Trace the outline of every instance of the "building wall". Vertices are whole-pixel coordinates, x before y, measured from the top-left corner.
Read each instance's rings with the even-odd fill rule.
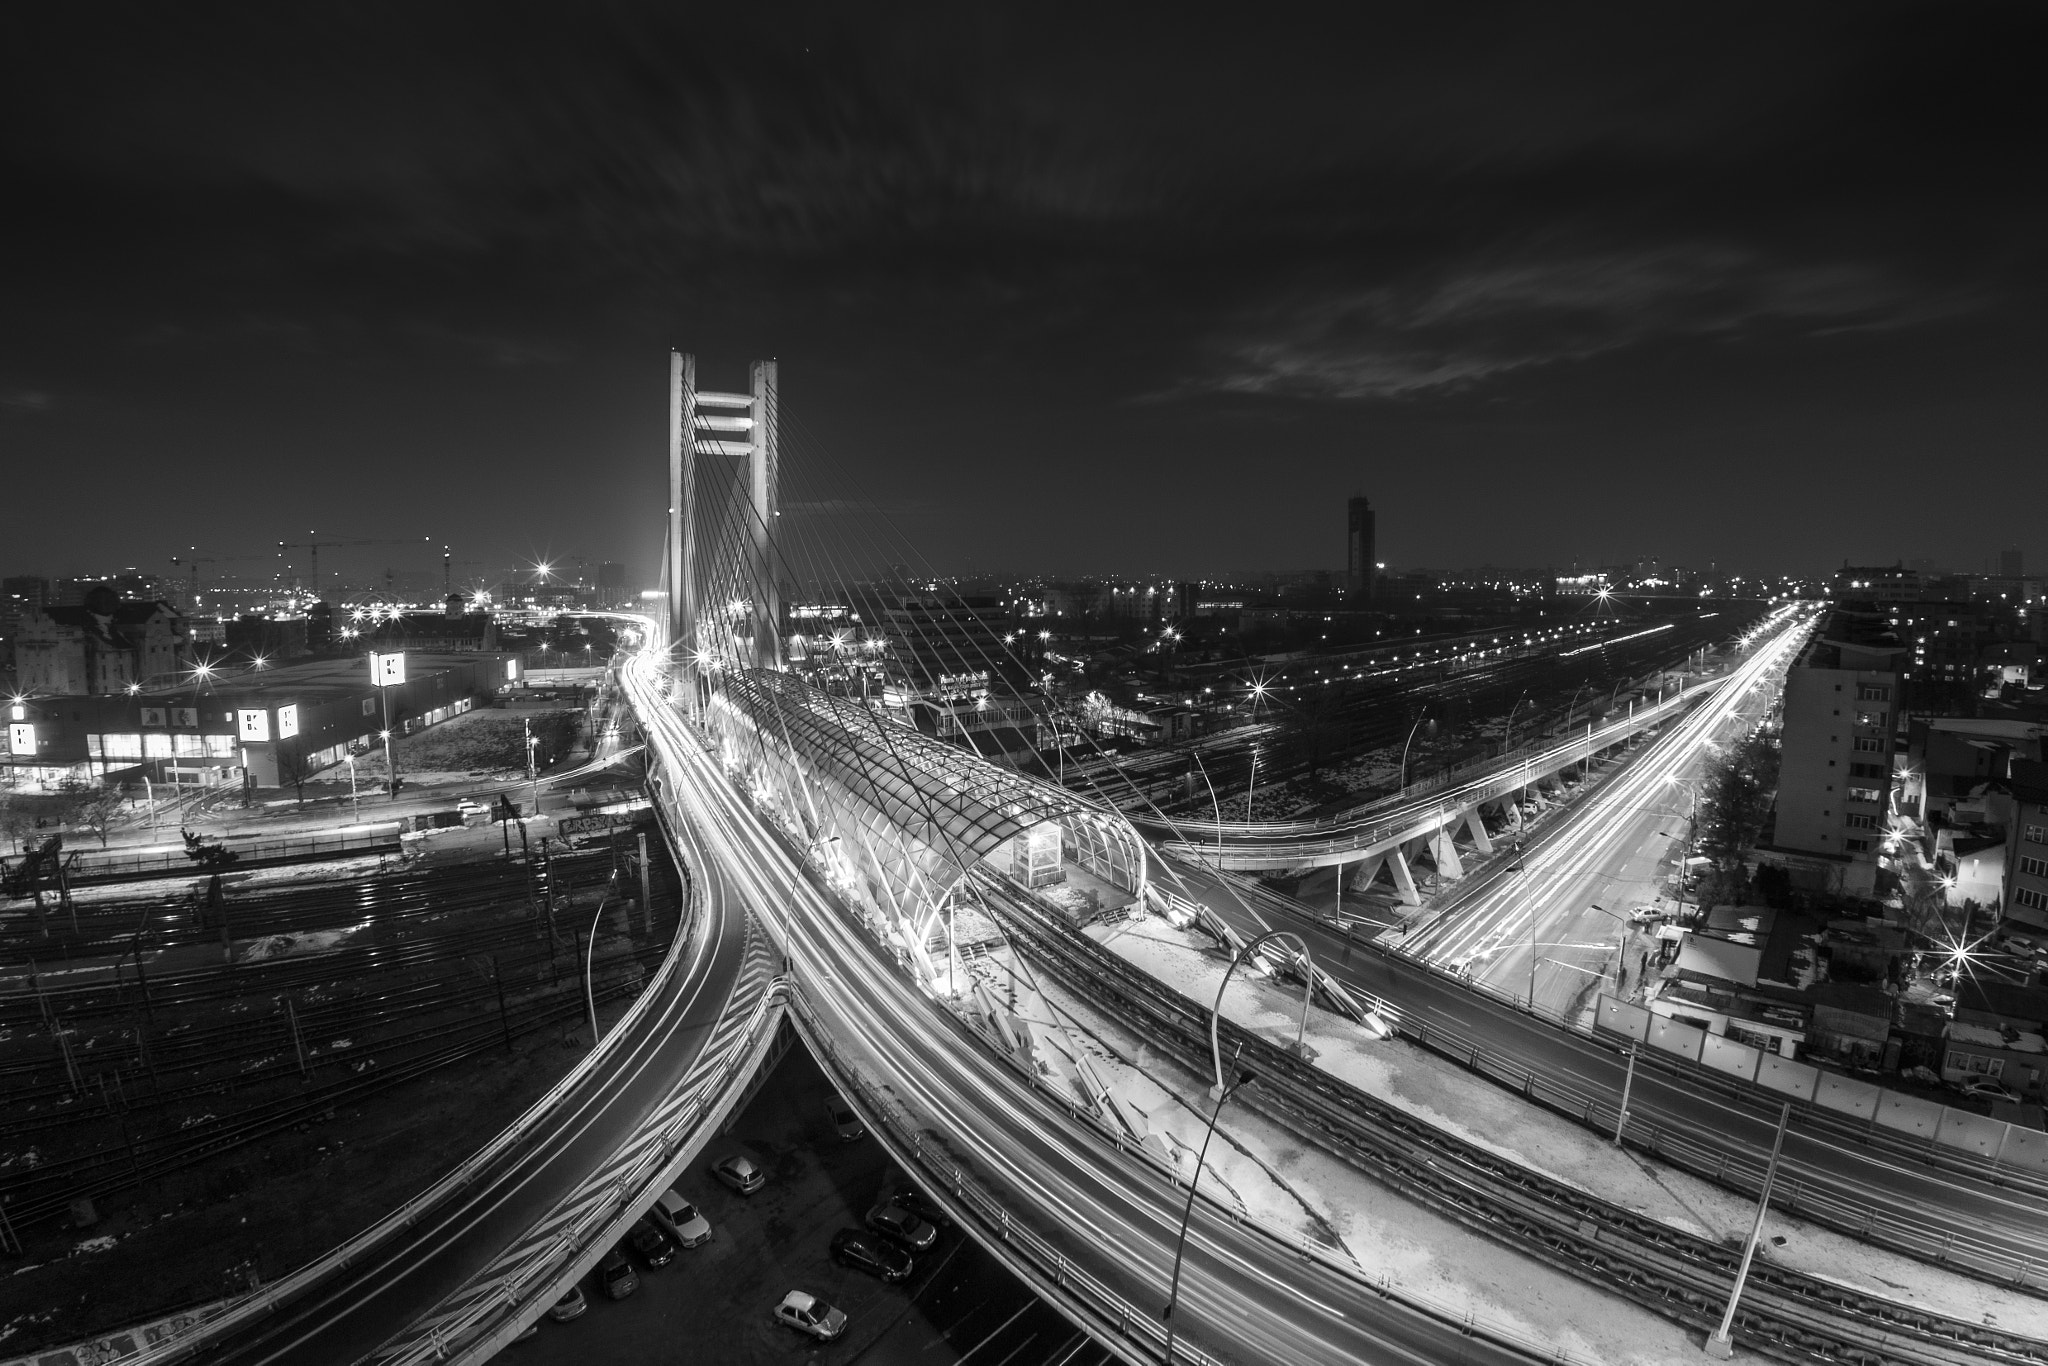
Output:
[[[2048,800],[2027,799],[2047,795],[2023,788],[2016,795],[2015,815],[2008,836],[2003,917],[2027,925],[2048,930]]]
[[[1873,888],[1889,808],[1893,738],[1901,682],[1894,672],[1799,665],[1789,671],[1785,694],[1785,720],[1774,845],[1779,848],[1843,859],[1843,892],[1867,896]]]

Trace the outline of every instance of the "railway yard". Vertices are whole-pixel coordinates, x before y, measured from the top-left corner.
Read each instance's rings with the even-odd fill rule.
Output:
[[[630,829],[582,851],[477,840],[456,860],[353,859],[296,869],[288,880],[230,873],[100,888],[38,918],[28,900],[0,904],[0,1140],[0,1232],[21,1254],[0,1298],[0,1344],[11,1354],[234,1293],[341,1242],[461,1160],[562,1076],[591,1043],[583,964],[601,1022],[623,1012],[671,943],[683,902],[681,878],[656,837],[644,885]]]

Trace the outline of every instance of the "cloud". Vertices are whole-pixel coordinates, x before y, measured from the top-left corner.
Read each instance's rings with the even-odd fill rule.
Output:
[[[1853,263],[1798,264],[1773,261],[1758,251],[1721,244],[1689,243],[1652,250],[1543,255],[1436,270],[1414,281],[1312,290],[1298,286],[1234,321],[1211,348],[1218,361],[1207,376],[1183,389],[1344,399],[1384,399],[1463,389],[1512,371],[1587,359],[1662,339],[1738,337],[1773,331],[1811,337],[1905,327],[1970,309],[1975,302],[1965,294],[1924,288],[1878,266]]]
[[[46,391],[23,387],[0,389],[0,408],[21,412],[47,412],[57,404],[54,395]]]

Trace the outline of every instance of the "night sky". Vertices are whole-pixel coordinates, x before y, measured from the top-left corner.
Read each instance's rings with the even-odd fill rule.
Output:
[[[1904,555],[1976,571],[2003,544],[2047,562],[2048,329],[2044,329],[2047,32],[2039,5],[1446,6],[1133,10],[1116,6],[493,5],[13,6],[0,39],[0,475],[0,571],[67,572],[261,551],[304,534],[447,538],[470,575],[524,556],[624,558],[649,582],[660,550],[668,347],[695,350],[706,387],[742,388],[750,357],[779,357],[785,410],[943,568],[1194,573],[1342,565],[1344,496],[1365,491],[1379,509],[1382,559],[1405,566],[1536,565],[1635,558],[1791,573]]]

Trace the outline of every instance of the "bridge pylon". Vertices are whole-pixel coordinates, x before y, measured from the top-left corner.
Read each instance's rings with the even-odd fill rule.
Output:
[[[681,662],[694,674],[698,652],[708,647],[700,597],[700,479],[729,480],[732,497],[707,499],[714,516],[729,505],[748,523],[743,541],[748,551],[745,577],[752,581],[748,612],[754,662],[758,667],[779,668],[782,663],[780,592],[776,572],[776,520],[779,515],[778,361],[761,359],[750,363],[747,393],[699,390],[694,354],[671,351],[668,531],[666,553],[670,645]]]

